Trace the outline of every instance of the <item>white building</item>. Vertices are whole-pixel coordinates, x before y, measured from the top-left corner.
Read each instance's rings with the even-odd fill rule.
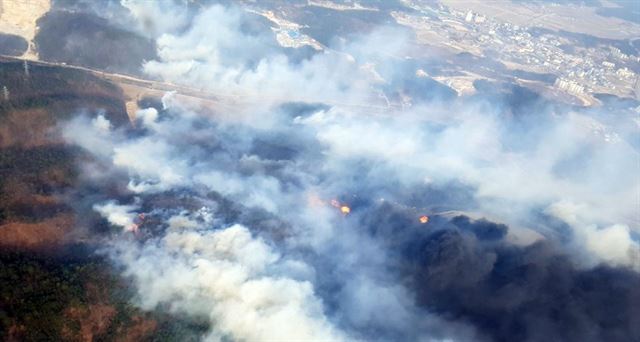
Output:
[[[472,22],[474,17],[473,11],[469,10],[466,15],[465,20],[467,22]]]
[[[579,95],[584,93],[585,87],[573,81],[562,78],[557,78],[554,84],[558,89],[562,90],[574,95]]]

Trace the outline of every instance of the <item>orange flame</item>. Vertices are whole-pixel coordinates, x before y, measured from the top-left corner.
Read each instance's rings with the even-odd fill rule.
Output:
[[[429,217],[425,215],[421,215],[423,216],[420,216],[419,220],[421,224],[425,224],[428,223],[429,219]]]
[[[141,226],[144,222],[146,216],[145,213],[139,213],[134,219],[132,223],[127,227],[126,228],[127,231],[130,231],[136,234],[138,233]]]
[[[351,209],[350,207],[346,205],[342,205],[340,208],[341,213],[344,215],[346,215],[350,213]]]

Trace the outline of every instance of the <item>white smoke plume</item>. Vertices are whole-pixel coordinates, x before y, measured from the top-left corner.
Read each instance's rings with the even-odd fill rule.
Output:
[[[294,263],[289,263],[259,238],[254,238],[246,227],[234,225],[227,228],[216,230],[188,229],[170,232],[160,240],[146,243],[142,248],[131,245],[118,245],[117,259],[126,266],[125,274],[133,277],[140,293],[140,306],[145,309],[153,309],[162,304],[167,304],[170,311],[208,317],[217,328],[204,338],[208,340],[220,340],[229,336],[236,340],[319,340],[330,341],[347,340],[346,336],[335,328],[324,315],[321,301],[315,296],[313,286],[309,281],[289,278],[289,274],[298,272],[295,268],[305,267]]]
[[[92,121],[79,117],[67,124],[64,137],[93,154],[110,172],[127,175],[128,195],[140,196],[140,203],[122,206],[111,200],[93,208],[114,225],[130,227],[139,208],[153,205],[154,196],[193,197],[207,205],[203,215],[202,207],[147,208],[161,219],[162,232],[138,243],[124,238],[112,242],[110,255],[137,284],[139,305],[144,309],[167,308],[172,312],[207,318],[212,327],[205,337],[214,340],[331,340],[368,339],[433,340],[483,340],[486,336],[463,316],[451,320],[417,303],[418,291],[402,272],[425,265],[397,265],[409,248],[392,223],[386,232],[373,231],[369,216],[378,208],[399,208],[418,217],[419,212],[444,218],[453,211],[509,224],[509,237],[520,238],[518,247],[535,249],[539,240],[549,241],[581,271],[605,265],[640,271],[637,212],[639,205],[638,151],[626,139],[607,139],[601,132],[614,129],[597,121],[597,113],[571,110],[540,114],[540,120],[526,120],[526,130],[519,129],[515,119],[502,114],[498,105],[456,99],[445,106],[438,99],[397,113],[392,108],[380,115],[380,86],[403,73],[393,66],[406,51],[408,38],[385,27],[344,47],[341,53],[327,52],[295,65],[265,42],[263,36],[246,34],[239,28],[245,14],[239,9],[214,5],[197,14],[185,30],[156,25],[160,60],[146,63],[145,72],[165,80],[222,93],[221,100],[241,99],[239,107],[206,115],[182,105],[171,93],[163,98],[163,108],[139,110],[136,136],[114,129],[104,117]],[[427,270],[429,276],[463,272],[452,288],[483,279],[483,275],[498,266],[496,252],[477,253],[485,258],[467,272],[455,269],[485,245],[463,236],[464,245],[450,254],[454,267]],[[327,104],[292,116],[281,103],[298,101],[321,102]],[[355,205],[346,217],[328,205],[333,198]],[[440,230],[435,222],[420,228],[418,235]],[[374,47],[385,41],[385,54]],[[141,5],[128,5],[135,13]],[[505,249],[517,247],[507,240]],[[544,109],[531,107],[532,114]],[[226,120],[237,115],[243,120]]]
[[[136,216],[135,210],[139,207],[135,205],[121,205],[112,200],[108,202],[94,205],[93,209],[106,219],[110,224],[122,227],[126,231],[131,231],[136,230],[134,220]]]

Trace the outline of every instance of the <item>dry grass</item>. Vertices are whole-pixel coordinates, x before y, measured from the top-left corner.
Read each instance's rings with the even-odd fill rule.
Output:
[[[66,340],[90,342],[104,336],[114,323],[114,318],[118,312],[115,306],[110,303],[108,290],[93,282],[88,282],[85,286],[85,292],[90,304],[82,306],[73,306],[66,309],[64,315],[67,323],[62,330],[62,335]],[[157,322],[140,316],[134,316],[130,322],[115,329],[115,333],[118,341],[130,341],[134,342],[142,340],[157,329]]]
[[[113,318],[117,312],[113,306],[106,304],[93,304],[83,307],[69,307],[64,314],[69,323],[74,323],[80,326],[80,328],[75,335],[68,326],[63,327],[62,335],[66,340],[79,341],[93,341],[95,337],[104,334],[111,324]]]
[[[35,223],[15,222],[10,222],[0,225],[0,248],[35,249],[42,250],[53,249],[59,247],[66,242],[66,234],[72,230],[74,225],[74,219],[72,215],[68,214],[60,214],[50,218]]]
[[[60,136],[53,128],[55,124],[55,119],[45,109],[37,108],[38,109],[18,110],[10,111],[3,119],[0,123],[0,148],[14,146],[28,148],[42,146],[57,143],[62,143]]]
[[[123,329],[119,329],[118,333],[119,337],[117,338],[121,341],[130,342],[135,342],[140,341],[152,334],[157,329],[158,325],[155,320],[145,318],[141,316],[135,316],[127,327]]]

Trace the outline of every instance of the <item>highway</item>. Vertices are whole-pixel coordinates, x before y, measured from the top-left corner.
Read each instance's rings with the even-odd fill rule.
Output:
[[[225,100],[234,103],[255,103],[266,100],[273,103],[284,102],[303,102],[316,103],[320,102],[331,106],[361,110],[372,112],[383,113],[391,111],[398,111],[403,109],[402,105],[387,102],[383,105],[358,103],[346,103],[317,98],[309,98],[295,97],[293,93],[290,97],[284,98],[259,94],[253,94],[249,91],[241,94],[236,94],[216,92],[212,92],[187,86],[164,81],[144,79],[130,75],[115,73],[111,73],[96,69],[63,63],[29,59],[11,56],[0,55],[3,59],[18,61],[25,61],[33,65],[47,66],[80,70],[87,72],[110,81],[117,84],[127,84],[156,91],[169,92],[175,92],[181,95],[208,101],[220,101]]]

